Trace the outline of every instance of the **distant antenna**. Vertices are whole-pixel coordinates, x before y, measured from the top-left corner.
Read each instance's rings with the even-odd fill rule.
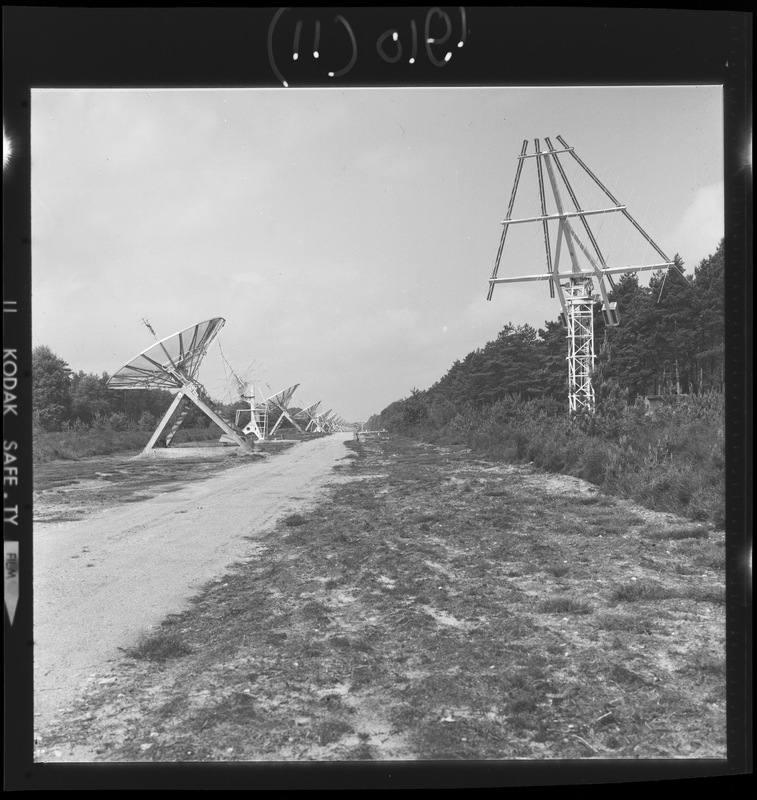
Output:
[[[331,408],[330,410],[321,414],[317,416],[316,421],[316,431],[321,433],[326,432],[330,432],[330,423],[332,412]]]
[[[220,415],[204,388],[195,378],[209,345],[225,322],[224,318],[215,318],[197,324],[159,341],[136,356],[109,379],[107,385],[110,389],[164,389],[178,391],[175,398],[144,449],[143,454],[148,454],[156,447],[168,447],[190,411],[193,404],[199,408],[244,450],[250,450],[250,446],[239,429]],[[143,320],[147,327],[152,331],[148,321]]]
[[[269,436],[273,436],[286,417],[295,428],[302,433],[304,432],[296,420],[289,412],[288,407],[295,392],[300,384],[296,384],[270,397],[266,400],[266,404],[271,408],[279,411],[280,415],[269,434]]]
[[[302,409],[296,414],[294,416],[303,420],[307,420],[305,430],[306,432],[317,431],[317,424],[318,416],[316,412],[321,400]]]
[[[489,282],[488,301],[492,298],[495,285],[502,283],[548,280],[552,298],[556,290],[562,309],[560,317],[568,337],[569,407],[571,413],[582,411],[595,412],[595,400],[591,377],[594,365],[593,307],[601,299],[605,325],[616,326],[619,322],[616,303],[609,301],[607,284],[613,286],[612,275],[643,270],[669,269],[675,266],[628,212],[584,163],[562,137],[557,136],[561,149],[554,148],[549,138],[545,139],[548,149],[542,153],[538,139],[534,140],[534,153],[528,153],[528,139],[523,143],[493,271]],[[661,260],[654,263],[618,263],[603,254],[588,218],[592,216],[612,214],[618,212]],[[546,259],[545,273],[510,277],[497,277],[509,230],[514,226],[526,223],[541,223]],[[522,170],[527,159],[535,159],[538,184],[538,207],[534,202],[533,213],[519,219],[512,216]],[[600,207],[584,209],[580,204],[559,154],[566,154],[600,190],[599,201],[608,198],[612,204],[608,206],[605,200]],[[564,243],[569,255],[566,271],[560,271],[560,259]],[[585,242],[570,222],[576,219],[580,221]],[[545,192],[543,168],[545,169],[551,190],[551,197]],[[567,192],[569,203],[563,197],[563,192]],[[552,248],[556,223],[556,241]]]

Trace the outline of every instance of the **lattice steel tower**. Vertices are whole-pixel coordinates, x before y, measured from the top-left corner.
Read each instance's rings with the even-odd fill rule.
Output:
[[[491,300],[496,283],[549,280],[551,298],[557,294],[562,307],[561,322],[567,331],[568,347],[568,388],[570,413],[595,411],[595,400],[592,378],[595,363],[593,313],[595,303],[601,301],[605,325],[616,326],[619,322],[616,303],[609,301],[607,284],[613,288],[612,274],[665,269],[675,266],[635,220],[577,155],[562,137],[557,136],[561,149],[554,148],[549,138],[545,139],[547,150],[542,153],[538,139],[534,140],[534,153],[527,153],[529,141],[524,141],[518,161],[514,182],[492,275],[490,279],[487,299]],[[546,271],[540,274],[511,277],[497,277],[509,230],[514,224],[541,223],[546,261]],[[642,245],[662,258],[662,262],[637,264],[620,253],[613,253],[613,258],[606,258],[587,218],[596,215],[611,215],[619,211],[634,237],[641,237]],[[535,159],[538,185],[538,205],[536,214],[516,219],[512,217],[522,171],[527,159]],[[609,198],[613,205],[609,207],[582,209],[564,164],[559,160],[561,154],[567,154],[578,173],[601,198]],[[568,270],[560,272],[560,264],[563,242],[568,252]],[[586,241],[581,238],[570,221],[579,219]],[[551,190],[549,202],[544,183],[545,169]],[[566,192],[572,207],[567,207],[562,192]],[[552,242],[555,235],[556,222],[556,237],[553,256]]]

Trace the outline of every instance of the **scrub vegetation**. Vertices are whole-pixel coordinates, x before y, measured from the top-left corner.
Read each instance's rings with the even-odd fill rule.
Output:
[[[313,510],[283,517],[275,530],[251,536],[252,556],[203,589],[186,612],[171,615],[124,653],[124,660],[37,740],[38,758],[64,747],[87,747],[96,761],[311,761],[724,758],[726,740],[724,534],[708,522],[693,523],[603,494],[583,480],[492,460],[461,445],[423,443],[408,437],[391,435],[347,444],[353,458],[341,461],[339,481]]]
[[[508,463],[532,464],[544,470],[577,476],[599,487],[605,493],[633,499],[653,509],[674,512],[695,521],[708,521],[723,527],[725,514],[725,363],[723,294],[724,256],[722,241],[715,254],[702,261],[689,278],[674,270],[654,274],[649,287],[640,286],[635,274],[622,277],[610,296],[619,305],[620,325],[614,328],[605,327],[598,303],[594,323],[597,365],[593,379],[597,407],[594,415],[568,417],[565,331],[558,322],[548,322],[543,330],[507,324],[496,339],[454,363],[445,375],[427,390],[412,390],[410,396],[394,402],[368,422],[368,429],[384,429],[429,442],[464,445],[479,454]]]

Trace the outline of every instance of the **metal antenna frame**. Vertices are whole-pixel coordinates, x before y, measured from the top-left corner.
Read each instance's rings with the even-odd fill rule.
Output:
[[[315,423],[316,431],[320,433],[329,432],[328,427],[331,417],[332,413],[332,409],[329,409],[328,411],[321,414],[316,417]]]
[[[594,413],[595,399],[591,378],[595,362],[593,324],[593,304],[601,299],[605,325],[616,326],[620,323],[615,302],[610,302],[606,283],[614,287],[612,275],[647,270],[669,269],[676,266],[578,156],[560,135],[556,137],[563,149],[554,148],[549,138],[545,138],[548,149],[542,153],[538,139],[534,140],[534,153],[528,154],[528,140],[523,141],[499,246],[486,300],[491,300],[496,284],[549,280],[551,298],[557,293],[562,309],[561,319],[567,330],[568,347],[569,413],[585,412]],[[608,266],[586,217],[619,211],[663,259],[663,263],[616,267]],[[547,273],[500,278],[498,274],[509,225],[542,222],[547,265]],[[568,153],[610,200],[613,207],[583,210],[557,154]],[[536,158],[541,212],[540,216],[512,220],[512,212],[525,158]],[[547,214],[542,165],[545,168],[557,210],[556,214]],[[584,243],[569,222],[574,216],[580,220],[590,246]],[[563,240],[568,251],[570,266],[569,271],[559,271]],[[558,222],[554,260],[551,252],[549,222]],[[558,176],[574,205],[574,210],[566,210],[561,196]],[[591,268],[582,269],[576,247],[583,255]],[[594,293],[595,283],[600,294]]]
[[[257,404],[255,400],[255,390],[254,385],[250,383],[245,387],[245,391],[240,395],[242,400],[249,400],[250,408],[250,422],[242,429],[245,435],[254,435],[259,442],[263,440],[267,437],[268,414],[268,408],[267,404]],[[245,409],[237,409],[235,419],[237,426],[240,426],[240,418]]]
[[[331,433],[344,430],[344,426],[345,424],[342,418],[335,413],[328,412],[323,423],[324,432]]]
[[[270,439],[276,432],[285,419],[289,420],[300,433],[306,433],[295,419],[303,412],[299,412],[293,416],[289,411],[288,407],[299,385],[297,384],[279,392],[258,403],[255,399],[255,389],[252,384],[248,384],[246,391],[241,398],[250,402],[250,421],[243,429],[244,434],[254,434],[259,441]],[[269,415],[272,410],[278,410],[281,415],[269,431]],[[236,413],[236,422],[239,426],[242,414],[247,414],[247,409],[239,409]]]
[[[279,411],[280,415],[270,432],[269,437],[273,436],[285,418],[301,433],[305,433],[293,416],[289,413],[288,406],[300,384],[296,384],[270,397],[266,400],[266,404],[271,408]]]
[[[316,424],[317,416],[316,411],[319,406],[321,401],[317,401],[317,402],[303,408],[293,416],[300,419],[307,420],[305,424],[305,432],[310,432],[312,428],[316,428]]]
[[[199,408],[235,443],[243,450],[250,451],[250,446],[239,429],[219,414],[204,388],[197,380],[195,376],[211,342],[225,322],[222,317],[200,323],[159,341],[139,354],[110,378],[107,384],[111,389],[140,389],[161,388],[178,391],[142,452],[143,456],[151,453],[157,446],[170,447],[176,433],[190,412],[193,404]]]

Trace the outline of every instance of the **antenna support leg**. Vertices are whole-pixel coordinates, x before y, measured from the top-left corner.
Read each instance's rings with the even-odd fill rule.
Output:
[[[235,442],[243,450],[249,452],[253,449],[241,433],[220,416],[199,394],[191,384],[186,384],[177,394],[156,429],[143,451],[143,455],[149,454],[161,440],[162,435],[164,446],[168,446],[191,409],[190,401],[199,408]]]

